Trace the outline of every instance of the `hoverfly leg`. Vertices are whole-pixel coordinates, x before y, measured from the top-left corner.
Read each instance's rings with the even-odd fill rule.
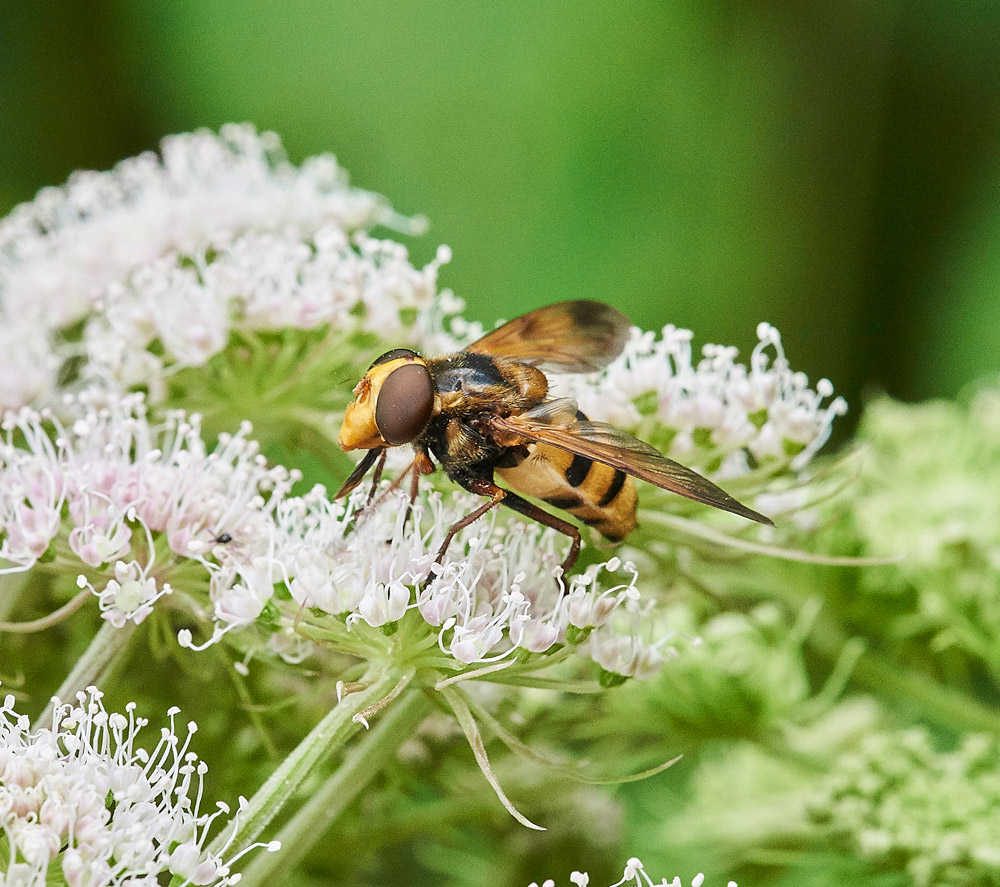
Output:
[[[415,501],[418,493],[420,474],[419,470],[414,470],[411,479],[409,499],[403,524],[404,530],[410,519]]]
[[[375,468],[372,483],[366,502],[366,506],[370,505],[373,499],[381,479],[387,455],[387,451],[384,447],[380,452]]]
[[[404,528],[409,521],[418,492],[419,486],[419,480],[422,475],[429,475],[433,473],[435,469],[434,465],[429,456],[425,451],[418,449],[415,454],[414,460],[411,466],[413,473],[411,478],[410,495],[409,501],[404,519]]]
[[[550,527],[568,536],[571,540],[570,549],[561,566],[564,577],[577,561],[581,544],[581,537],[579,529],[574,525],[553,515],[515,494],[509,492],[503,501],[504,505],[545,526]]]
[[[398,475],[374,502],[375,505],[380,505],[390,495],[400,487],[402,483],[411,472],[414,471],[415,461],[412,462],[404,469]]]
[[[455,479],[469,491],[482,495],[490,496],[490,499],[472,512],[453,524],[446,535],[440,547],[434,563],[438,565],[442,563],[448,548],[455,535],[502,501],[511,494],[489,481],[478,478]],[[428,573],[421,585],[421,591],[434,579],[433,567]]]

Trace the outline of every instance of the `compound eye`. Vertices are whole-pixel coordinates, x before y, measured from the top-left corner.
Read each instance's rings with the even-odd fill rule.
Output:
[[[392,446],[408,443],[418,436],[430,420],[434,398],[434,389],[430,374],[424,364],[408,363],[392,371],[385,379],[378,394],[375,411],[375,423],[382,437]]]
[[[392,360],[403,358],[416,358],[420,356],[415,352],[409,349],[401,348],[387,351],[371,363],[369,370],[377,366],[384,364]]]

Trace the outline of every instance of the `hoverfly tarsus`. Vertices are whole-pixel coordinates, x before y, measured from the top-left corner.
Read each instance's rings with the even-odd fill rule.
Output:
[[[571,547],[562,567],[567,572],[578,558],[580,529],[517,495],[523,493],[567,512],[614,542],[623,539],[636,525],[637,495],[630,475],[694,500],[770,526],[771,519],[743,505],[697,472],[668,459],[648,444],[606,423],[589,421],[569,398],[549,399],[545,371],[590,372],[603,368],[623,350],[631,325],[626,315],[602,303],[584,300],[565,302],[538,309],[504,324],[456,354],[427,359],[408,349],[392,349],[375,360],[354,390],[355,400],[347,408],[338,441],[344,450],[367,449],[366,454],[335,497],[339,498],[353,490],[376,462],[376,488],[388,447],[411,444],[416,458],[394,483],[396,487],[409,474],[412,505],[420,475],[434,473],[436,460],[447,475],[465,489],[488,498],[483,504],[450,527],[435,560],[440,565],[453,536],[499,503],[570,537]],[[497,476],[509,489],[496,485]]]

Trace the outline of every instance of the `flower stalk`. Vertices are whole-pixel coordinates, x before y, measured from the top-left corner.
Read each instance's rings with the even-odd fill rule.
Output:
[[[116,627],[109,622],[104,622],[82,656],[76,662],[73,668],[64,680],[56,693],[50,700],[36,722],[38,726],[47,726],[52,719],[58,700],[74,699],[78,693],[88,687],[102,685],[106,676],[119,656],[126,647],[137,626],[133,623],[127,622],[121,627]]]
[[[280,851],[256,857],[244,873],[248,884],[283,883],[313,845],[396,754],[401,744],[410,738],[432,706],[426,694],[409,685],[374,719],[370,730],[348,749],[341,763],[275,837],[281,844]]]
[[[399,668],[385,667],[379,670],[371,669],[363,679],[364,689],[344,696],[299,744],[252,797],[234,833],[219,836],[209,849],[216,853],[224,844],[237,853],[254,843],[273,819],[293,800],[317,764],[340,750],[362,727],[363,713],[392,693],[401,681],[407,681],[410,675]],[[405,695],[419,693],[411,683],[394,703],[404,704]],[[389,738],[398,742],[390,733]]]

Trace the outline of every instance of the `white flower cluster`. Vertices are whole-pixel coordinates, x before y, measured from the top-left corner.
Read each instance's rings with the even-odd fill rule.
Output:
[[[188,254],[202,250],[221,234],[235,235],[247,231],[293,231],[307,236],[327,223],[351,230],[393,218],[383,198],[348,186],[347,177],[332,155],[318,155],[297,168],[288,162],[275,133],[258,133],[249,125],[227,125],[217,134],[206,130],[165,138],[159,156],[151,151],[123,161],[108,172],[75,172],[64,187],[43,189],[32,202],[23,204],[0,222],[0,300],[10,316],[33,317],[52,327],[64,326],[84,316],[112,283],[124,280],[135,269],[167,253]]]
[[[442,246],[436,259],[422,269],[414,268],[403,245],[357,233],[352,236],[339,226],[325,226],[306,241],[294,233],[252,232],[183,257],[171,254],[145,264],[123,282],[109,286],[105,299],[87,322],[83,335],[84,376],[114,391],[141,384],[155,392],[165,374],[187,366],[201,366],[227,346],[233,333],[248,335],[262,331],[305,330],[331,326],[341,344],[357,331],[376,333],[386,340],[433,346],[442,335],[443,319],[461,308],[462,303],[447,292],[437,293],[437,272],[450,253]],[[346,358],[357,346],[334,344]]]
[[[661,447],[666,454],[725,479],[747,473],[751,459],[761,463],[777,460],[788,461],[794,470],[804,466],[827,439],[834,418],[846,412],[846,401],[833,395],[832,384],[824,378],[811,390],[806,375],[790,370],[777,329],[763,322],[757,328],[758,341],[747,366],[737,362],[738,350],[731,346],[705,345],[702,360],[695,361],[692,351],[692,332],[667,325],[659,335],[634,329],[622,355],[598,376],[562,376],[553,380],[555,393],[572,395],[590,418],[607,422],[631,431]]]
[[[506,659],[519,650],[540,654],[567,640],[614,675],[643,677],[657,671],[663,660],[658,643],[642,636],[647,614],[638,604],[637,575],[631,564],[624,565],[627,581],[601,589],[597,580],[602,571],[611,574],[623,568],[617,558],[568,578],[566,590],[559,577],[561,556],[556,550],[565,538],[536,524],[501,517],[495,510],[455,536],[441,565],[433,561],[450,526],[481,502],[465,495],[420,494],[408,521],[405,498],[389,498],[372,508],[363,508],[364,491],[355,494],[347,504],[329,501],[321,487],[304,497],[283,499],[276,510],[277,540],[272,549],[295,603],[345,617],[348,627],[361,622],[376,628],[400,621],[408,611],[415,611],[437,637],[439,648],[463,664],[485,664]]]
[[[198,417],[171,412],[161,423],[150,423],[140,395],[130,395],[105,406],[76,401],[66,406],[79,417],[68,425],[25,408],[7,415],[1,424],[7,438],[0,444],[0,556],[8,565],[0,573],[25,571],[45,558],[53,569],[73,570],[79,585],[98,596],[103,617],[117,627],[142,621],[181,578],[188,593],[204,589],[212,605],[210,645],[230,630],[253,623],[276,597],[278,584],[284,582],[294,600],[287,622],[301,605],[341,618],[341,626],[385,627],[415,609],[443,651],[464,665],[505,659],[518,650],[539,653],[567,640],[611,673],[624,676],[647,676],[661,665],[660,642],[646,637],[646,613],[639,605],[635,568],[625,564],[626,581],[601,589],[597,576],[621,569],[618,558],[569,578],[566,590],[559,578],[561,535],[515,519],[502,522],[495,511],[457,535],[440,567],[433,561],[450,526],[479,503],[467,495],[420,494],[408,521],[406,506],[390,496],[373,508],[363,508],[363,489],[346,502],[331,502],[322,486],[301,497],[287,496],[299,473],[267,465],[245,423],[236,435],[223,435],[212,453],[201,438]],[[183,630],[178,640],[193,647],[192,632]]]
[[[200,436],[198,417],[171,412],[162,423],[149,423],[142,398],[132,394],[111,405],[68,404],[79,416],[66,428],[58,419],[25,409],[7,415],[0,424],[6,436],[0,448],[0,557],[9,564],[0,573],[28,570],[47,555],[76,568],[91,568],[78,582],[98,594],[103,617],[116,626],[143,621],[155,600],[170,590],[168,579],[179,558],[193,558],[188,567],[209,563],[202,552],[213,549],[213,593],[221,581],[235,582],[249,569],[257,544],[268,539],[269,513],[299,475],[280,468],[269,468],[254,442],[247,439],[250,429],[246,423],[236,435],[224,435],[210,454]],[[108,564],[113,565],[113,578],[100,585]],[[230,544],[212,546],[215,540],[226,537]]]
[[[171,726],[161,730],[159,741],[150,753],[137,744],[147,720],[135,716],[134,704],[127,705],[125,714],[106,712],[100,691],[92,687],[77,694],[77,705],[58,704],[51,726],[30,730],[27,717],[14,712],[14,696],[7,696],[0,708],[0,858],[7,860],[0,876],[2,887],[44,887],[57,871],[70,887],[158,887],[169,877],[176,885],[231,885],[241,880],[230,868],[243,852],[227,859],[206,849],[207,833],[217,818],[229,815],[229,807],[221,802],[213,813],[203,813],[199,810],[207,765],[187,749],[198,726],[191,721],[183,738],[175,731],[176,708],[168,712]],[[243,798],[232,822],[233,830],[246,802]],[[275,851],[277,843],[252,845]]]
[[[675,877],[669,881],[665,878],[658,882],[654,882],[647,873],[641,861],[637,858],[630,858],[624,869],[622,878],[609,887],[684,887],[680,877]],[[575,887],[588,887],[591,881],[588,873],[576,871],[570,875],[570,880]],[[704,874],[699,873],[690,881],[691,887],[701,887],[705,882]],[[555,881],[548,879],[542,883],[542,887],[555,887]],[[735,881],[728,881],[728,887],[738,887]],[[538,887],[537,882],[532,882],[528,887]]]
[[[862,738],[858,746],[845,750],[829,766],[826,775],[809,802],[808,818],[835,851],[852,853],[874,865],[905,874],[915,887],[957,887],[961,885],[997,883],[1000,878],[1000,742],[992,735],[966,732],[953,750],[940,751],[938,737],[923,727],[901,730],[872,732]]]
[[[205,130],[164,139],[158,155],[151,152],[123,161],[109,172],[75,172],[64,187],[45,189],[0,222],[0,408],[53,404],[67,375],[116,383],[116,387],[142,383],[155,392],[164,364],[199,365],[225,346],[231,331],[314,327],[330,321],[391,336],[415,319],[423,321],[428,335],[439,328],[431,304],[452,313],[457,303],[449,294],[436,295],[436,273],[448,250],[422,271],[412,268],[403,247],[375,240],[362,233],[376,224],[418,228],[392,212],[383,197],[348,186],[347,176],[330,154],[309,158],[298,168],[287,161],[277,135],[244,125],[227,125],[217,134]],[[81,343],[77,323],[89,320]],[[164,357],[146,351],[151,342]]]

